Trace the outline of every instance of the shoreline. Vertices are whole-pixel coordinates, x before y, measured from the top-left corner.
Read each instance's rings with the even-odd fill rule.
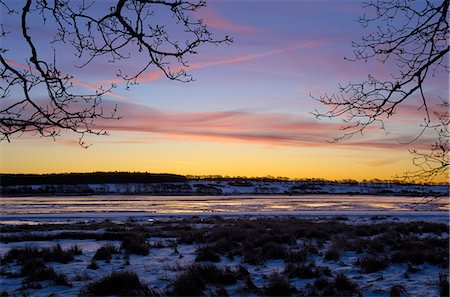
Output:
[[[69,193],[65,192],[45,193],[36,192],[30,193],[23,193],[13,194],[5,193],[0,191],[0,201],[2,198],[39,197],[79,197],[88,196],[86,197],[95,196],[122,196],[139,197],[146,196],[155,197],[159,196],[164,197],[187,197],[194,196],[209,197],[207,196],[216,197],[224,197],[237,196],[241,197],[250,196],[257,196],[261,197],[266,196],[279,196],[283,197],[300,196],[314,196],[327,195],[335,197],[336,196],[363,196],[386,197],[415,197],[419,198],[434,197],[438,199],[449,197],[449,193],[432,193],[430,194],[418,192],[400,193],[386,193],[382,192],[376,193],[342,192],[338,193],[332,192],[326,192],[284,193],[259,193],[255,192],[241,193],[227,193],[221,194],[199,193],[156,193],[152,192],[144,193]]]
[[[287,219],[291,218],[302,219],[333,219],[340,218],[353,219],[386,220],[386,219],[410,221],[425,221],[448,222],[450,217],[450,213],[444,210],[438,211],[385,211],[381,210],[371,211],[323,211],[311,210],[309,211],[285,212],[236,212],[222,213],[218,212],[180,213],[153,213],[138,211],[106,212],[93,212],[38,214],[22,214],[0,215],[0,226],[10,225],[31,224],[51,224],[57,222],[61,224],[84,222],[94,222],[103,220],[117,222],[125,222],[130,221],[144,223],[162,220],[181,220],[194,218],[195,219],[210,219],[219,217],[225,219],[263,219],[267,218],[274,219]]]

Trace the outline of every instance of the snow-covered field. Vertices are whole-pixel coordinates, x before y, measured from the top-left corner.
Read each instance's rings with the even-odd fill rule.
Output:
[[[431,212],[414,217],[414,213],[392,213],[379,211],[372,215],[368,214],[296,215],[283,214],[214,216],[210,215],[190,216],[163,215],[159,216],[139,216],[131,218],[108,216],[106,220],[97,216],[79,222],[74,218],[70,223],[54,217],[46,219],[47,224],[35,225],[39,220],[28,219],[15,226],[12,221],[2,226],[0,253],[2,260],[0,291],[7,296],[76,296],[80,294],[101,294],[85,289],[113,272],[130,272],[139,278],[140,284],[151,289],[138,294],[178,295],[239,296],[282,295],[329,295],[354,296],[360,294],[367,296],[389,296],[393,290],[403,291],[403,296],[438,296],[448,277],[448,212]],[[99,248],[113,245],[115,252],[106,260],[96,259]],[[42,276],[35,276],[43,267],[53,269],[65,282],[49,273]],[[133,244],[144,248],[144,252],[136,251],[126,243],[130,237]],[[63,257],[72,250],[81,250],[68,258]],[[34,272],[27,271],[30,258]],[[26,252],[25,247],[36,248],[33,252]]]
[[[388,196],[312,195],[291,196],[283,195],[177,196],[97,196],[1,197],[1,236],[0,253],[1,259],[0,292],[3,296],[153,295],[259,296],[263,295],[330,296],[388,296],[397,291],[406,296],[439,296],[441,290],[448,288],[449,220],[449,198],[427,200],[419,197]],[[135,288],[128,288],[125,284],[134,284]]]

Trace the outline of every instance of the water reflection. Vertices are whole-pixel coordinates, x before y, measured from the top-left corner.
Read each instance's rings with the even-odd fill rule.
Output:
[[[449,200],[444,198],[428,203],[419,203],[423,198],[413,197],[371,196],[332,196],[326,195],[304,196],[282,196],[278,195],[260,196],[255,195],[239,196],[119,196],[115,196],[49,197],[4,197],[0,198],[0,215],[42,214],[100,212],[138,212],[161,213],[224,213],[279,212],[306,211],[310,210],[331,212],[340,210],[359,211],[372,211],[376,210],[401,211],[421,210],[440,211],[450,211]]]

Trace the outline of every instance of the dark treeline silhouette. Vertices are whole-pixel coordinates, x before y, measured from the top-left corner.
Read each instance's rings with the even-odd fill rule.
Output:
[[[243,185],[248,184],[252,182],[265,182],[269,183],[271,182],[294,181],[300,183],[327,184],[354,184],[352,185],[372,183],[377,184],[391,184],[414,185],[447,185],[447,182],[427,181],[423,182],[417,181],[407,181],[403,179],[394,179],[390,180],[378,179],[377,178],[368,180],[366,179],[359,180],[351,179],[345,179],[333,180],[322,178],[291,178],[279,176],[278,177],[270,176],[257,177],[235,176],[207,175],[200,176],[192,175],[186,175],[187,180],[197,180],[199,181],[204,180],[215,181],[219,182],[224,181],[231,183],[233,185]]]
[[[57,185],[92,184],[99,184],[110,183],[114,184],[125,183],[156,183],[179,182],[185,182],[187,178],[181,175],[168,174],[140,173],[136,172],[95,172],[91,173],[72,173],[50,174],[0,174],[0,186],[27,185],[39,185],[48,184]]]
[[[251,186],[253,182],[267,182],[294,181],[298,183],[311,183],[316,185],[325,184],[364,184],[368,183],[383,184],[407,184],[416,185],[420,183],[412,183],[401,180],[381,180],[377,179],[357,181],[352,179],[334,180],[328,180],[320,178],[311,178],[293,179],[285,177],[275,177],[271,176],[259,177],[229,176],[213,175],[196,176],[190,175],[185,176],[176,174],[137,172],[119,172],[69,173],[37,174],[0,174],[0,186],[4,187],[9,186],[34,185],[66,185],[89,184],[118,184],[141,183],[160,183],[196,181],[204,181],[227,182],[233,186]],[[425,183],[428,184],[447,184],[445,183]]]

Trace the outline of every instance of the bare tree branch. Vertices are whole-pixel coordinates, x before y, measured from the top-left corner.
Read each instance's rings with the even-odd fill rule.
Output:
[[[448,73],[449,34],[448,19],[449,0],[445,0],[441,2],[405,0],[377,0],[365,4],[375,12],[375,17],[362,16],[358,21],[364,27],[375,27],[376,31],[363,37],[361,43],[353,43],[354,57],[351,61],[375,59],[382,63],[389,63],[396,66],[396,72],[391,74],[392,78],[386,81],[377,79],[373,75],[369,75],[367,80],[359,83],[349,83],[343,86],[339,85],[339,92],[331,95],[326,94],[315,99],[328,107],[328,111],[322,112],[316,110],[313,114],[319,118],[343,118],[345,124],[342,128],[345,133],[334,140],[348,139],[356,134],[362,134],[370,125],[379,124],[381,128],[385,130],[384,121],[394,115],[398,107],[414,96],[418,95],[421,101],[417,109],[423,110],[425,116],[421,131],[412,142],[421,137],[425,130],[435,129],[438,139],[432,146],[430,152],[419,152],[415,150],[410,150],[414,155],[414,164],[419,166],[420,170],[407,176],[428,180],[438,175],[448,174],[448,97],[444,98],[440,108],[443,112],[434,113],[430,111],[431,100],[424,91],[427,81],[438,71],[443,70]]]
[[[2,20],[0,38],[7,38],[12,32],[25,43],[28,54],[22,64],[14,60],[14,53],[10,53],[6,41],[0,44],[0,128],[1,140],[11,141],[11,137],[31,132],[43,137],[57,137],[61,131],[69,130],[80,135],[80,145],[87,146],[82,140],[85,134],[106,135],[106,131],[95,129],[95,121],[101,119],[118,119],[116,106],[107,112],[102,109],[102,97],[110,92],[117,85],[113,84],[107,87],[99,86],[91,93],[79,94],[74,91],[74,77],[65,73],[57,66],[56,49],[52,59],[36,45],[40,43],[39,37],[33,37],[32,27],[45,25],[55,29],[52,45],[64,44],[75,50],[74,61],[76,67],[81,68],[98,59],[107,60],[118,65],[123,61],[139,56],[139,68],[129,75],[119,68],[117,74],[128,86],[137,82],[138,77],[153,67],[160,69],[168,79],[186,82],[193,79],[183,70],[188,64],[186,60],[187,56],[195,54],[198,47],[203,44],[219,44],[232,42],[228,36],[218,40],[214,39],[203,21],[192,17],[192,13],[207,4],[202,0],[185,1],[181,0],[166,1],[136,0],[96,1],[92,0],[75,1],[65,0],[27,0],[23,3],[19,4],[6,0],[0,0],[2,12],[15,18],[19,15],[21,32],[13,32]],[[170,13],[173,24],[165,24],[162,17],[157,18],[160,13]],[[38,92],[45,92],[45,98],[36,98]],[[183,33],[174,34],[168,27]],[[36,24],[37,19],[43,23]],[[182,69],[176,71],[170,69]]]

